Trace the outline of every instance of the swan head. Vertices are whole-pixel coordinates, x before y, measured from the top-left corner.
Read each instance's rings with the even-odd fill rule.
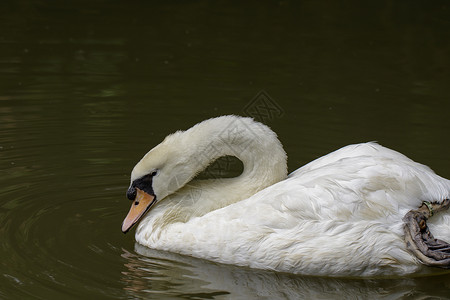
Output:
[[[185,159],[182,135],[180,131],[166,137],[164,141],[148,152],[136,165],[133,169],[131,175],[131,182],[126,194],[128,199],[133,201],[129,212],[122,224],[122,231],[126,233],[144,216],[147,211],[157,203],[183,186],[193,177],[192,170],[188,159]]]
[[[178,131],[166,137],[162,142],[147,153],[134,167],[131,174],[131,182],[126,195],[133,203],[129,212],[122,225],[122,232],[126,232],[145,215],[150,208],[168,196],[174,193],[191,181],[196,175],[220,157],[229,155],[234,156],[241,160],[244,165],[244,170],[239,179],[247,179],[247,183],[240,193],[241,197],[247,197],[257,191],[285,178],[287,173],[286,154],[275,133],[266,126],[249,118],[230,115],[209,119],[202,122],[185,131]]]

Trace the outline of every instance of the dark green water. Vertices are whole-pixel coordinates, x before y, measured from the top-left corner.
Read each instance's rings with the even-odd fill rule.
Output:
[[[262,1],[234,2],[178,1],[167,3],[116,0],[70,1],[19,0],[0,2],[0,211],[0,299],[95,299],[182,298],[186,299],[369,298],[450,298],[450,276],[369,280],[313,278],[238,268],[151,250],[135,245],[133,233],[123,236],[119,227],[131,204],[125,197],[131,169],[141,156],[174,130],[187,128],[204,119],[225,114],[248,114],[265,122],[277,132],[289,156],[289,171],[346,144],[375,140],[433,168],[441,176],[450,178],[449,136],[450,86],[450,4],[446,1]]]

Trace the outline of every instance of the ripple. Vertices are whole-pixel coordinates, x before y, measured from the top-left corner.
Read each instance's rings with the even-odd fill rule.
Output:
[[[114,243],[118,241],[123,244],[123,235],[120,231],[120,220],[123,212],[115,199],[122,199],[125,186],[119,188],[115,185],[108,186],[95,180],[97,171],[89,171],[83,168],[75,169],[72,175],[76,180],[76,186],[67,187],[67,177],[54,174],[61,174],[61,169],[51,169],[52,176],[39,169],[26,169],[18,174],[4,178],[0,194],[7,201],[2,201],[0,208],[0,230],[2,237],[0,244],[0,256],[9,258],[0,263],[7,285],[12,287],[12,291],[19,289],[27,292],[26,297],[35,294],[49,297],[103,297],[123,293],[122,289],[116,290],[122,264],[116,264],[122,250]],[[15,182],[20,177],[21,183]],[[17,297],[17,292],[11,293]]]

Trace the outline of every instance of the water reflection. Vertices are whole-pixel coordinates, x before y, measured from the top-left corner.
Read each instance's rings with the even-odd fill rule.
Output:
[[[126,269],[123,273],[123,279],[126,284],[124,288],[130,296],[137,298],[151,296],[166,295],[191,299],[207,299],[224,297],[228,299],[373,299],[395,299],[407,297],[438,297],[442,299],[450,299],[445,287],[450,288],[449,275],[444,275],[427,278],[357,279],[309,277],[278,273],[218,264],[204,260],[162,251],[153,250],[135,243],[135,250],[138,254],[123,249],[122,257],[127,260],[124,265]]]

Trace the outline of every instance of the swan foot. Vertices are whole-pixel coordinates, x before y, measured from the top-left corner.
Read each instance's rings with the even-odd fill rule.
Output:
[[[417,209],[409,211],[403,218],[404,223],[405,238],[408,249],[418,257],[425,265],[444,268],[450,268],[450,244],[444,241],[434,238],[430,231],[426,222],[433,214],[443,210],[447,210],[450,206],[450,199],[444,199],[441,203],[433,202],[435,203],[425,202]]]

